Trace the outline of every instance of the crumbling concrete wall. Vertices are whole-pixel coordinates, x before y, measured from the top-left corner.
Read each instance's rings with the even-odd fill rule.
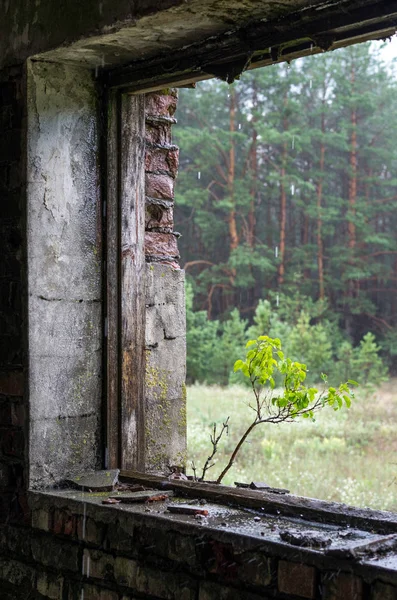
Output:
[[[29,314],[29,332],[30,444],[29,451],[31,487],[55,484],[71,474],[98,467],[100,460],[102,326],[101,321],[101,234],[99,184],[97,98],[94,78],[88,71],[62,65],[33,62],[28,67],[28,96],[27,215]]]
[[[145,418],[146,422],[146,468],[149,472],[166,473],[168,465],[184,465],[186,461],[186,394],[185,389],[186,367],[186,334],[184,272],[179,268],[178,259],[177,236],[173,230],[173,207],[175,179],[177,175],[179,153],[177,147],[172,144],[171,128],[175,121],[174,115],[177,103],[177,90],[165,90],[164,93],[146,94],[146,158],[145,162],[146,178],[145,193],[146,197],[145,250],[147,264],[146,277],[146,378],[145,382],[146,398]]]

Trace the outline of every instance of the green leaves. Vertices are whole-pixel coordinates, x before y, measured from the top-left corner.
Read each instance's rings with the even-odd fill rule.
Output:
[[[308,370],[306,364],[293,361],[282,353],[280,339],[267,336],[260,336],[256,339],[247,341],[245,360],[239,358],[234,365],[234,372],[240,371],[249,379],[257,401],[257,416],[258,422],[280,422],[296,418],[300,416],[314,420],[314,413],[328,405],[335,410],[340,410],[345,406],[350,408],[354,394],[348,385],[358,385],[356,381],[350,380],[345,383],[341,383],[338,388],[332,386],[319,393],[318,388],[304,386]],[[282,394],[277,396],[271,395],[271,400],[267,402],[261,402],[261,393],[267,388],[271,390],[275,389],[275,377],[277,373],[283,375],[283,385]],[[325,384],[327,383],[327,375],[321,374],[322,379]],[[268,414],[262,413],[265,406]]]

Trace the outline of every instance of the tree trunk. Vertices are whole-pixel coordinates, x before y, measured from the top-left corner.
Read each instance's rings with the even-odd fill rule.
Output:
[[[358,165],[357,154],[357,108],[353,105],[350,118],[351,127],[349,167],[350,167],[349,179],[348,202],[348,247],[350,251],[349,263],[353,266],[354,260],[353,252],[354,253],[356,245],[356,228],[355,221],[357,193],[357,169]],[[347,286],[347,295],[350,300],[355,296],[355,283],[353,279],[349,279]],[[350,308],[349,313],[346,317],[345,323],[348,334],[352,336],[353,330],[353,321]],[[354,62],[351,68],[351,73],[350,80],[352,93],[354,92],[355,78]]]
[[[324,139],[325,129],[325,116],[324,112],[325,102],[325,84],[323,90],[323,108],[321,118],[321,126],[322,136],[320,148],[320,160],[319,169],[320,173],[317,188],[317,258],[318,266],[319,288],[319,297],[321,301],[325,298],[324,282],[323,245],[322,232],[322,208],[323,186],[323,181],[325,161],[325,143]]]
[[[285,185],[286,166],[287,154],[287,143],[283,142],[282,161],[282,167],[280,173],[281,184],[280,187],[280,244],[279,253],[280,261],[278,271],[278,287],[282,286],[284,282],[285,268],[286,231],[286,209],[287,201]]]
[[[239,246],[239,238],[236,220],[236,213],[234,199],[235,169],[235,141],[231,138],[230,143],[228,177],[227,186],[229,198],[231,204],[231,208],[228,215],[229,239],[230,253]],[[233,86],[230,90],[229,121],[229,133],[234,134],[236,127],[236,96]]]

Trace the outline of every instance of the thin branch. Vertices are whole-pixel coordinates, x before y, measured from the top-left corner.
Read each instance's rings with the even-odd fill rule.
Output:
[[[210,464],[213,458],[217,452],[219,443],[225,431],[228,432],[228,427],[229,427],[228,423],[230,417],[228,416],[224,423],[223,421],[221,430],[218,436],[216,435],[217,427],[216,423],[213,424],[213,433],[210,437],[211,442],[212,446],[212,453],[208,457],[203,467],[201,478],[200,477],[199,481],[203,481],[206,473],[215,463]]]

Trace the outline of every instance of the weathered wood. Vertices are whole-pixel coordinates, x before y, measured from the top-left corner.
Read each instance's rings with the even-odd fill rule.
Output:
[[[160,89],[166,85],[181,86],[219,74],[222,64],[226,73],[246,55],[254,52],[249,69],[320,52],[326,49],[334,49],[362,41],[393,35],[397,25],[397,1],[383,0],[376,2],[351,1],[347,12],[342,3],[331,3],[327,9],[319,11],[316,7],[288,15],[276,20],[252,24],[244,27],[234,33],[221,34],[206,41],[173,53],[172,57],[168,58],[161,56],[145,62],[137,61],[121,68],[108,71],[104,76],[108,84],[114,86],[127,86],[131,91]]]
[[[118,292],[120,232],[119,227],[119,189],[118,158],[119,154],[118,125],[118,114],[120,98],[118,92],[110,92],[106,102],[108,110],[107,137],[107,181],[105,213],[106,219],[106,301],[105,330],[106,352],[106,384],[107,418],[106,426],[107,438],[107,458],[105,468],[117,468],[120,464],[119,458],[120,440],[119,379],[119,296]]]
[[[120,388],[121,396],[121,453],[120,462],[122,469],[144,468],[144,452],[145,448],[144,387],[145,365],[144,357],[145,335],[145,260],[144,251],[145,205],[144,170],[145,147],[144,136],[145,131],[144,96],[131,96],[123,94],[121,98],[120,125],[120,292],[120,354],[121,376]]]
[[[121,471],[120,477],[123,481],[134,482],[162,489],[171,489],[178,495],[194,498],[202,498],[217,503],[244,508],[260,510],[266,513],[301,518],[313,522],[320,522],[329,524],[346,525],[382,534],[397,532],[397,514],[384,511],[378,511],[367,509],[360,509],[333,502],[324,501],[292,495],[276,495],[263,491],[257,491],[245,489],[238,489],[221,485],[167,479],[152,475],[128,471]]]

